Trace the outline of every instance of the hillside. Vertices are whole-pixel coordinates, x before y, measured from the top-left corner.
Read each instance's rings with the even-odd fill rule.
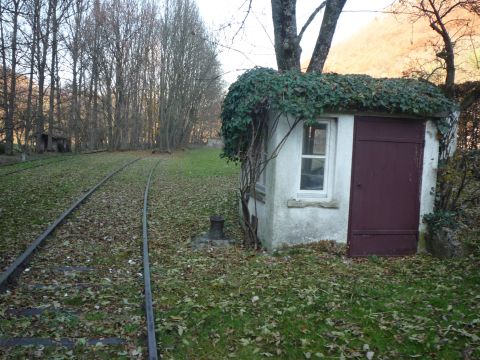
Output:
[[[361,31],[353,35],[350,39],[333,46],[325,67],[326,72],[349,73],[363,73],[378,77],[397,77],[409,74],[413,69],[418,70],[422,68],[429,73],[439,65],[434,61],[435,53],[432,44],[438,43],[439,37],[429,26],[425,20],[420,20],[413,24],[406,15],[383,14],[376,18]],[[477,58],[480,57],[480,17],[474,17],[470,15],[470,29],[477,30],[472,36],[467,36],[457,43],[456,47],[457,53],[457,82],[462,82],[468,80],[480,80],[480,69],[473,49],[476,48]],[[442,82],[444,74],[438,73],[437,77],[429,80]],[[463,12],[454,16],[465,17]]]

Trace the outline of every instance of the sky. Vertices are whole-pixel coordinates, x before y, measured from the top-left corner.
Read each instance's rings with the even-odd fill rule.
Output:
[[[218,42],[219,48],[219,58],[223,68],[224,78],[227,83],[231,83],[246,70],[255,66],[260,66],[276,68],[276,62],[273,41],[273,28],[271,16],[271,2],[267,0],[253,0],[251,10],[243,26],[241,26],[248,9],[249,0],[197,0],[201,16]],[[391,5],[392,0],[348,0],[338,21],[333,43],[337,43],[347,39],[379,15],[382,10]],[[305,33],[301,43],[302,51],[302,63],[310,58],[320,26],[323,13],[321,11]],[[314,9],[320,4],[321,0],[297,0],[297,26],[300,30]]]

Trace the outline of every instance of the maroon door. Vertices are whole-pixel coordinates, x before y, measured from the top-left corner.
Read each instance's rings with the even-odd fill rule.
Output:
[[[350,256],[383,255],[403,255],[415,253],[417,248],[419,217],[419,193],[422,170],[424,135],[425,125],[423,121],[410,119],[355,116],[355,125],[350,210],[348,241]]]

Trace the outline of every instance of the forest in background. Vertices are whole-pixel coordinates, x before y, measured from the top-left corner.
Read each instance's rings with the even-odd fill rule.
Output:
[[[150,148],[154,147],[169,150],[185,144],[201,142],[217,133],[223,87],[215,42],[204,24],[194,0],[166,0],[160,5],[155,1],[131,0],[3,0],[0,7],[0,143],[4,141],[4,152],[11,153],[15,144],[21,151],[35,151],[53,150],[55,136],[69,138],[75,151],[93,150],[103,148],[112,150]],[[49,139],[46,148],[42,146],[42,137]]]

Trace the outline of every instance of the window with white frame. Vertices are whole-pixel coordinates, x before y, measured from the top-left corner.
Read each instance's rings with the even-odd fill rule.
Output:
[[[330,148],[332,140],[332,130],[334,123],[334,119],[320,119],[314,125],[304,126],[303,131],[301,162],[300,187],[300,193],[311,193],[317,195],[326,195],[328,187],[329,168],[331,160]]]

